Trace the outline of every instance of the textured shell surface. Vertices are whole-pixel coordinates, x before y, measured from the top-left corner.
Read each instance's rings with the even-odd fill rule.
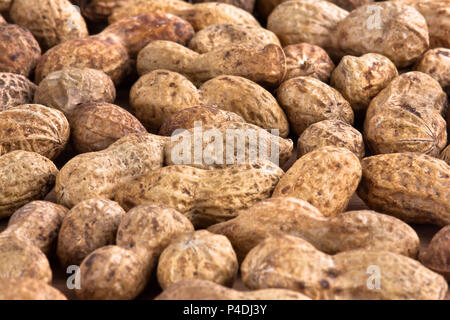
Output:
[[[0,184],[2,188],[0,192],[0,217],[7,217],[14,213],[14,211],[33,200],[39,200],[44,198],[54,185],[58,170],[54,164],[48,159],[36,153],[20,150],[7,153],[0,157]]]
[[[37,86],[32,82],[25,77],[21,75],[13,73],[4,72],[0,72],[0,112],[19,105],[28,104],[33,102],[33,99]]]
[[[50,159],[55,159],[64,149],[69,139],[70,133],[70,128],[69,123],[63,113],[58,110],[35,104],[28,104],[14,107],[0,113],[0,154],[4,154],[16,150],[23,150],[36,152]]]

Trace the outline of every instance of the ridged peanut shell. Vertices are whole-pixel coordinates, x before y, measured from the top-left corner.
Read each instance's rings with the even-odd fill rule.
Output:
[[[9,14],[13,22],[29,30],[33,34],[44,50],[71,39],[83,38],[88,36],[88,32],[86,24],[80,13],[72,4],[69,0],[42,0],[38,1],[32,0],[14,0],[10,9]]]
[[[108,75],[117,86],[120,82],[130,67],[129,55],[126,48],[118,36],[111,34],[105,34],[79,39],[69,40],[54,47],[47,51],[41,58],[36,68],[36,72],[35,79],[38,84],[46,77],[53,72],[69,67],[98,69],[102,71]]]
[[[0,279],[0,300],[68,300],[60,291],[55,288],[50,286],[46,283],[42,281],[29,278],[16,278]]]
[[[287,137],[289,134],[289,122],[283,110],[271,93],[252,81],[245,78],[236,76],[224,75],[212,79],[204,83],[199,89],[203,105],[211,106],[215,105],[224,110],[233,112],[243,117],[246,122],[256,125],[267,130],[278,130],[280,137]]]
[[[209,227],[209,231],[226,236],[233,244],[240,261],[244,259],[248,252],[262,241],[271,236],[286,234],[299,237],[307,241],[320,250],[329,254],[334,254],[345,251],[358,249],[371,250],[384,250],[415,258],[419,250],[419,239],[415,231],[405,223],[393,217],[366,210],[345,212],[330,218],[326,218],[314,207],[305,201],[287,197],[278,197],[262,201],[247,209],[240,212],[237,218]]]
[[[450,223],[450,166],[443,161],[424,154],[404,153],[378,155],[366,158],[362,160],[363,177],[357,193],[370,208],[395,216],[409,223],[430,223],[443,226]]]
[[[325,120],[340,120],[353,126],[354,118],[354,114],[350,105],[338,91],[317,79],[312,77],[297,77],[283,82],[277,91],[277,98],[281,106],[285,111],[290,122],[292,128],[297,135],[301,135],[311,124]]]
[[[348,56],[344,56],[341,60],[339,64],[333,72],[331,78],[331,85],[338,90],[351,105],[355,112],[362,112],[366,110],[371,100],[395,78],[398,74],[396,67],[389,59],[379,54],[369,53],[360,57]]]
[[[38,43],[31,33],[31,32],[17,25],[11,24],[0,24],[0,72],[7,72],[19,74],[28,77],[35,68],[41,56],[41,49]]]
[[[278,36],[281,42],[284,46],[296,44],[304,42],[324,48],[329,48],[332,43],[332,33],[335,29],[338,23],[348,15],[347,11],[327,1],[317,0],[304,0],[302,1],[291,1],[283,2],[274,9],[268,18],[267,28]]]
[[[427,51],[418,62],[413,69],[428,74],[433,78],[438,81],[441,86],[447,93],[447,95],[450,94],[450,49],[446,48],[435,48]],[[450,7],[450,0],[449,2],[449,9]]]
[[[147,132],[144,126],[134,116],[124,109],[116,105],[103,102],[104,103],[90,103],[84,104],[76,108],[72,113],[70,118],[72,131],[71,136],[72,144],[79,153],[100,151],[105,149],[121,138],[133,133],[138,134]]]
[[[332,146],[345,148],[353,152],[358,158],[362,159],[365,154],[365,148],[362,134],[357,130],[345,122],[338,120],[323,120],[325,121],[318,122],[312,125],[305,130],[299,138],[297,144],[297,155],[300,157],[314,150],[328,146]]]
[[[81,202],[71,209],[67,214],[62,222],[61,228],[58,237],[57,253],[59,260],[63,266],[76,265],[80,265],[84,258],[97,249],[109,245],[115,244],[116,233],[121,220],[126,213],[118,204],[110,200],[102,199],[90,199]]]
[[[21,150],[19,151],[14,151],[0,157],[0,184],[2,188],[0,191],[0,218],[8,217],[21,207],[31,201],[43,199],[53,187],[58,170],[54,164],[48,159],[36,153]]]
[[[426,249],[420,253],[420,261],[427,267],[436,272],[442,274],[449,282],[450,278],[450,226],[445,226],[447,227],[442,228],[438,233],[434,235],[430,243]]]
[[[253,47],[263,47],[269,44],[281,45],[279,40],[275,34],[270,31],[258,26],[243,24],[215,24],[207,27],[196,33],[189,43],[189,48],[199,53],[206,53],[215,49],[232,45],[241,45]]]
[[[255,0],[219,0],[215,2],[230,4],[245,10],[251,13],[253,11],[255,4]],[[206,0],[193,0],[194,3],[210,2],[212,1]]]
[[[52,160],[56,158],[64,149],[69,139],[70,133],[70,128],[69,123],[63,113],[58,110],[35,104],[29,104],[14,107],[0,113],[0,154],[4,154],[16,150],[23,150],[36,152]]]
[[[116,97],[116,90],[112,81],[103,71],[87,68],[76,68],[68,67],[61,70],[50,73],[46,78],[41,81],[36,91],[34,98],[34,102],[58,109],[68,116],[80,105],[90,102],[102,102],[113,103]]]
[[[232,112],[222,110],[217,107],[207,107],[199,106],[201,107],[196,107],[180,110],[164,121],[159,131],[159,135],[166,136],[170,136],[177,130],[186,130],[194,128],[195,122],[200,122],[202,125],[207,126],[225,122],[240,122],[244,123],[245,121],[242,117]]]
[[[307,201],[314,206],[326,217],[332,217],[345,211],[350,200],[357,188],[361,178],[361,166],[359,158],[349,150],[343,148],[333,147],[324,147],[315,150],[298,159],[280,180],[273,193],[273,197],[292,197]]]
[[[178,135],[171,135],[171,141],[165,146],[165,163],[168,165],[180,165],[184,164],[204,169],[226,168],[230,166],[250,163],[251,164],[267,161],[272,161],[273,163],[282,167],[291,157],[293,149],[293,142],[289,139],[282,138],[275,134],[270,133],[257,126],[242,122],[225,122],[207,126],[202,125],[200,133],[199,128],[195,128],[184,131]],[[197,160],[198,154],[202,155],[202,160]],[[202,138],[201,142],[196,139]],[[238,140],[237,144],[233,141]]]
[[[429,48],[429,35],[427,25],[424,17],[416,10],[412,7],[400,3],[389,1],[365,5],[354,10],[344,19],[338,23],[336,30],[334,32],[335,42],[338,49],[349,55],[359,56],[368,53],[378,53],[383,55],[390,59],[398,67],[407,67],[416,61]]]
[[[200,95],[196,87],[186,78],[182,75],[175,72],[164,70],[156,70],[142,76],[132,87],[130,93],[130,104],[139,120],[152,132],[158,132],[163,122],[177,112],[189,108],[201,105]]]
[[[0,235],[0,279],[11,278],[22,278],[22,277],[40,280],[46,283],[51,283],[52,279],[52,271],[48,260],[44,253],[39,248],[34,246],[27,241],[6,233]]]
[[[140,75],[145,74],[158,69],[165,69],[183,74],[196,85],[200,85],[206,81],[221,75],[229,75],[240,76],[269,87],[277,86],[284,78],[286,71],[286,65],[284,52],[278,45],[270,44],[261,49],[242,46],[219,48],[204,54],[199,54],[178,44],[166,41],[154,41],[144,48],[138,55],[137,68]]]
[[[236,255],[230,242],[225,236],[214,234],[206,230],[201,230],[194,232],[181,235],[174,239],[171,243],[162,253],[159,259],[157,271],[157,276],[160,286],[164,289],[181,280],[194,279],[208,280],[221,285],[231,286],[236,278],[239,267]]]
[[[269,162],[263,164],[239,165],[219,170],[205,170],[183,165],[170,166],[154,170],[140,178],[136,178],[129,182],[126,188],[120,188],[116,194],[115,199],[126,209],[142,204],[159,204],[174,208],[189,218],[195,226],[206,226],[227,220],[236,216],[238,210],[246,208],[259,201],[270,197],[283,172],[280,168]]]
[[[20,238],[28,241],[39,249],[47,255],[51,253],[55,246],[57,237],[63,220],[67,213],[68,209],[60,205],[50,202],[37,200],[28,203],[14,212],[14,213],[10,218],[5,233],[13,234]]]
[[[103,151],[81,154],[70,160],[61,170],[57,177],[56,182],[55,190],[58,203],[62,204],[69,208],[71,208],[80,202],[92,198],[101,198],[112,199],[117,189],[122,183],[126,183],[129,179],[140,176],[162,166],[163,162],[163,149],[166,142],[166,138],[161,137],[149,134],[131,134],[122,138]]]
[[[145,260],[147,269],[150,270],[155,266],[160,255],[173,239],[182,234],[195,231],[192,223],[182,214],[175,209],[164,206],[151,204],[137,206],[130,210],[123,218],[119,226],[116,239],[117,245],[126,249],[134,251]]]
[[[33,102],[33,99],[37,86],[25,77],[21,75],[13,73],[4,72],[0,72],[0,112],[16,106],[31,103]]]
[[[424,300],[444,299],[448,287],[447,283],[443,277],[426,268],[417,261],[407,257],[387,251],[353,250],[330,256],[318,250],[311,244],[300,238],[286,235],[269,238],[263,241],[248,254],[241,267],[242,277],[245,284],[252,289],[275,288],[273,287],[295,290],[314,299],[339,300],[380,300],[397,300],[401,299]],[[379,288],[375,280],[378,276]]]
[[[328,84],[332,71],[334,70],[335,66],[333,62],[325,50],[318,46],[305,43],[300,43],[287,46],[283,49],[286,56],[287,71],[285,81],[300,76],[308,76],[316,78]]]
[[[311,300],[307,297],[294,291],[282,289],[271,289],[248,291],[239,291],[225,287],[209,281],[201,280],[182,280],[172,285],[165,290],[154,300]]]

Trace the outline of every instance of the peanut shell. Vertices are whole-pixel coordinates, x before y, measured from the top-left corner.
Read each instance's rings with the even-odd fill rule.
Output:
[[[58,290],[50,286],[46,283],[42,281],[29,278],[23,278],[0,279],[0,300],[67,300],[67,298]]]
[[[297,135],[301,135],[310,125],[323,120],[340,120],[353,126],[354,118],[354,114],[350,105],[338,91],[315,78],[311,77],[297,77],[286,81],[277,89],[277,97],[280,104],[286,113],[293,129]]]
[[[90,102],[102,102],[113,103],[116,97],[116,90],[111,79],[103,71],[87,68],[76,68],[68,67],[61,70],[50,73],[46,78],[41,81],[36,91],[34,98],[34,103],[42,104],[62,111],[67,117],[80,105]]]
[[[284,235],[270,238],[263,241],[248,254],[241,267],[242,277],[245,284],[252,289],[275,288],[273,287],[295,290],[314,299],[338,300],[371,299],[386,299],[390,300],[405,299],[421,300],[438,299],[444,299],[448,286],[444,278],[421,265],[419,262],[407,257],[386,251],[354,250],[337,254],[332,256],[325,254],[306,241],[297,237]]]
[[[444,149],[440,156],[441,159],[447,162],[448,165],[450,165],[450,146],[448,146],[448,147]]]
[[[100,103],[88,103],[77,107],[70,117],[72,132],[72,144],[79,153],[100,151],[105,149],[118,140],[126,135],[134,133],[138,134],[147,132],[143,125],[132,115],[124,109],[118,106],[104,102]]]
[[[23,150],[36,152],[52,160],[56,158],[62,151],[65,147],[68,141],[70,133],[70,129],[69,124],[63,113],[57,110],[40,105],[34,104],[28,104],[14,107],[0,113],[0,154],[4,154],[16,150]]]
[[[450,223],[450,166],[443,161],[424,154],[403,153],[389,154],[379,155],[363,159],[362,163],[363,171],[363,177],[357,193],[370,208],[395,216],[409,223],[430,223],[442,226]]]
[[[61,228],[58,237],[57,255],[62,265],[66,267],[70,265],[80,265],[84,258],[97,249],[109,245],[114,244],[117,230],[121,220],[126,213],[118,204],[112,201],[104,199],[89,199],[78,204],[69,211],[62,222]]]
[[[450,49],[444,48],[435,48],[427,51],[418,62],[413,69],[428,74],[433,78],[438,81],[441,86],[447,93],[447,95],[450,94]],[[450,7],[450,1],[449,4]]]
[[[7,72],[19,74],[28,77],[36,66],[41,56],[41,49],[38,43],[31,33],[31,32],[17,25],[11,24],[0,24],[0,72]]]
[[[314,206],[326,217],[333,217],[340,213],[344,212],[360,181],[361,177],[361,165],[357,156],[347,149],[335,147],[325,147],[313,151],[300,158],[294,164],[281,179],[277,185],[273,193],[273,197],[292,197],[307,201]]]
[[[83,38],[88,36],[88,32],[86,24],[79,11],[67,0],[42,0],[38,1],[32,0],[13,0],[9,13],[12,21],[17,24],[29,30],[34,36],[44,50],[71,39]]]
[[[115,198],[124,208],[128,209],[140,204],[160,204],[174,208],[189,218],[195,226],[201,227],[227,220],[236,216],[238,210],[249,207],[256,202],[270,197],[275,186],[283,174],[283,170],[267,161],[265,164],[239,165],[219,170],[205,170],[183,165],[170,166],[154,170],[140,178],[136,178],[129,182],[126,188],[120,188],[116,194]],[[211,190],[216,190],[212,194]]]
[[[0,72],[0,112],[11,108],[20,105],[31,103],[33,102],[33,97],[37,86],[25,77],[21,75],[17,74],[4,72]]]
[[[181,280],[194,279],[208,280],[218,284],[231,286],[236,278],[239,267],[236,255],[230,242],[225,236],[214,234],[204,230],[200,230],[195,232],[181,235],[174,239],[171,243],[162,253],[159,259],[157,271],[158,282],[163,289],[167,288],[171,285]]]
[[[21,150],[8,153],[0,157],[0,184],[2,188],[0,192],[0,218],[9,217],[13,212],[31,201],[43,199],[53,187],[58,170],[54,164],[48,159],[36,153]]]
[[[420,253],[420,261],[426,266],[432,270],[443,275],[449,282],[450,278],[450,226],[446,226],[440,230],[437,234],[435,234],[430,243],[426,249]]]

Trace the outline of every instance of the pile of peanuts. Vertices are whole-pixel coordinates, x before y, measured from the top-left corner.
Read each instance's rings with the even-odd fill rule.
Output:
[[[64,300],[68,298],[108,300],[146,298],[150,286],[157,300],[257,300],[446,299],[450,275],[450,114],[447,110],[450,91],[450,0],[223,0],[219,1],[145,0],[0,0],[0,247],[0,299]],[[430,224],[436,233],[429,244],[421,246],[417,225]],[[63,270],[68,282],[57,286],[54,275]],[[351,203],[362,200],[365,210],[351,210]]]

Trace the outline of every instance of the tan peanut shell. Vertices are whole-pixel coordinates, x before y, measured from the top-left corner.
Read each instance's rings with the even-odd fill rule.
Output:
[[[101,34],[106,35],[110,34],[119,37],[126,47],[131,58],[135,58],[140,50],[144,48],[149,43],[155,40],[164,40],[176,42],[182,45],[186,45],[194,35],[194,31],[191,25],[181,18],[168,14],[143,14],[129,17],[112,24],[103,30]]]
[[[270,197],[275,186],[283,174],[283,170],[269,162],[262,164],[254,164],[238,165],[219,170],[205,170],[183,165],[170,166],[154,170],[140,178],[136,178],[129,182],[126,188],[119,188],[115,198],[124,208],[128,209],[140,204],[159,204],[174,208],[188,217],[195,226],[206,226],[230,219],[236,216],[238,210],[246,208],[259,201]]]
[[[364,135],[371,150],[376,153],[417,152],[437,156],[445,146],[447,141],[446,123],[441,115],[446,105],[446,95],[436,80],[421,72],[410,72],[401,75],[395,79],[372,100],[367,111],[364,126]]]
[[[173,239],[182,234],[194,231],[194,227],[190,221],[181,213],[174,209],[164,206],[152,204],[140,205],[133,208],[124,216],[119,226],[116,239],[117,245],[126,249],[136,252],[146,262],[146,269],[151,270],[156,264],[159,257],[164,249],[170,244]]]
[[[79,68],[88,68],[100,70],[107,74],[116,85],[118,85],[130,67],[129,56],[126,48],[118,36],[110,34],[105,35],[98,35],[80,39],[69,40],[54,47],[47,51],[41,58],[36,68],[36,72],[35,79],[38,84],[51,73],[70,67]]]
[[[214,225],[208,228],[209,231],[226,236],[231,241],[240,261],[244,259],[248,252],[262,241],[271,236],[286,234],[299,237],[309,242],[320,250],[329,254],[334,254],[345,251],[358,249],[371,250],[384,250],[415,258],[419,250],[419,239],[415,231],[405,223],[395,218],[368,210],[354,211],[342,213],[330,218],[326,218],[314,207],[305,201],[287,197],[277,197],[262,201],[247,209],[241,211],[237,217],[229,221]]]
[[[398,67],[407,67],[416,61],[429,48],[429,37],[427,25],[424,17],[416,10],[412,7],[400,3],[389,1],[371,4],[360,7],[352,11],[346,18],[339,22],[335,31],[334,30],[335,43],[338,49],[349,55],[359,56],[368,53],[378,53],[383,55],[390,59]]]
[[[0,218],[8,217],[14,213],[14,211],[31,201],[43,199],[52,188],[54,184],[58,170],[54,164],[48,159],[36,153],[21,150],[19,151],[14,151],[0,157],[0,184],[2,187],[0,190]]]
[[[28,104],[14,107],[0,113],[0,154],[4,154],[16,150],[23,150],[36,152],[50,159],[55,159],[64,149],[69,139],[70,133],[69,123],[63,113],[57,110],[40,105],[34,104]]]
[[[81,289],[76,291],[78,298],[85,300],[131,300],[137,297],[140,292],[144,289],[147,282],[148,275],[145,271],[145,264],[139,256],[132,251],[116,246],[107,246],[98,249],[85,258],[80,267],[80,275]]]
[[[42,282],[50,283],[52,279],[52,271],[48,260],[44,253],[37,247],[26,240],[22,239],[7,233],[5,234],[0,234],[0,279],[11,278],[20,278],[24,277],[44,281]]]
[[[245,121],[242,117],[232,112],[222,110],[216,107],[196,107],[180,110],[164,121],[159,131],[159,135],[166,136],[171,136],[176,130],[186,130],[194,128],[196,122],[200,122],[204,126],[208,126],[225,122],[240,122],[244,123]]]
[[[116,97],[116,92],[113,81],[103,71],[87,68],[76,68],[68,67],[61,70],[50,73],[46,78],[41,81],[36,91],[34,98],[34,102],[40,104],[60,110],[68,117],[79,105],[90,102],[102,102],[113,103]]]
[[[164,289],[177,282],[188,279],[195,279],[208,280],[221,285],[231,286],[236,278],[239,267],[236,255],[230,242],[225,236],[214,234],[204,230],[200,230],[195,232],[181,235],[174,239],[171,243],[162,253],[159,259],[157,271],[157,276],[160,286]]]
[[[363,177],[357,193],[371,209],[390,214],[410,223],[430,223],[443,226],[450,223],[450,166],[443,161],[423,154],[405,153],[389,154],[379,155],[363,159],[362,163],[363,171]]]
[[[32,0],[14,0],[9,12],[11,19],[14,23],[18,24],[31,31],[44,50],[71,39],[83,38],[88,36],[88,32],[86,24],[80,13],[72,4],[69,0],[42,0],[38,1]]]
[[[88,152],[102,151],[118,140],[126,135],[134,133],[138,134],[147,132],[144,126],[132,115],[124,109],[116,105],[103,102],[104,103],[87,103],[76,108],[72,113],[70,119],[72,131],[71,136],[72,144],[79,153]]]
[[[0,13],[0,24],[6,24],[7,22],[6,21]]]
[[[26,29],[14,24],[0,24],[0,72],[7,72],[19,74],[28,77],[37,64],[41,56],[41,50],[38,43],[31,33]]]
[[[313,124],[305,130],[299,138],[297,144],[297,155],[300,157],[314,150],[328,146],[332,146],[345,148],[353,152],[358,158],[362,159],[365,154],[365,148],[362,134],[357,130],[345,122],[338,120],[325,120],[314,124]]]
[[[189,22],[194,28],[197,31],[201,30],[210,25],[227,23],[236,24],[246,24],[255,26],[259,26],[258,22],[249,12],[229,4],[213,2],[196,4],[190,6],[182,5],[165,0],[157,0],[155,1],[147,1],[133,2],[128,5],[115,9],[109,18],[109,22],[113,23],[130,16],[141,14],[156,12],[167,13],[173,14]]]
[[[285,139],[270,133],[254,125],[242,122],[226,122],[218,124],[198,127],[184,131],[178,135],[172,135],[171,140],[165,147],[165,163],[168,165],[179,165],[184,164],[203,169],[225,168],[234,165],[248,163],[252,164],[258,162],[271,161],[275,164],[282,167],[291,157],[293,149],[293,142],[289,139]],[[201,161],[197,160],[198,151],[202,156]],[[235,138],[239,141],[237,143],[233,142]],[[201,142],[196,139],[202,138]],[[201,143],[201,150],[198,144]]]
[[[182,75],[178,73],[165,70],[156,70],[142,76],[133,86],[130,92],[130,104],[139,120],[143,123],[148,130],[152,132],[157,132],[165,120],[177,112],[187,108],[199,106],[201,104],[200,99],[200,95],[196,87],[187,79]]]
[[[332,43],[332,34],[338,23],[348,15],[347,11],[327,1],[317,0],[305,0],[301,1],[291,1],[283,2],[274,9],[268,18],[267,28],[278,36],[281,42],[284,46],[296,44],[304,42],[324,48],[329,48]]]
[[[442,88],[446,90],[447,94],[450,94],[450,48],[435,48],[427,51],[418,62],[413,69],[428,74],[433,78],[438,81]],[[450,6],[450,0],[449,2],[449,8]]]
[[[55,191],[58,202],[70,208],[82,201],[92,198],[103,198],[112,199],[120,184],[125,183],[130,179],[140,176],[153,170],[159,167],[163,164],[163,149],[167,138],[157,136],[149,134],[130,134],[116,142],[106,149],[102,151],[83,154],[77,156],[68,162],[61,170],[56,179]]]
[[[379,54],[369,53],[360,57],[348,56],[344,56],[341,60],[339,64],[333,72],[331,78],[331,85],[338,90],[351,105],[355,112],[362,112],[366,110],[371,100],[395,78],[398,74],[396,67],[389,59]]]
[[[297,77],[286,81],[278,88],[277,93],[278,100],[281,106],[285,111],[295,133],[299,135],[311,125],[317,122],[334,119],[343,121],[353,126],[354,118],[354,114],[350,105],[338,91],[317,79],[312,77]]]
[[[450,278],[450,226],[446,226],[440,230],[437,234],[435,234],[427,248],[423,251],[420,252],[420,261],[427,267],[436,272],[442,274],[449,282]]]
[[[215,105],[227,111],[233,112],[243,117],[248,122],[268,130],[278,130],[278,134],[282,137],[287,137],[289,134],[289,125],[288,120],[283,110],[278,104],[275,98],[266,90],[257,84],[243,77],[224,75],[212,79],[204,83],[200,88],[200,93],[203,104],[209,106]]]
[[[33,102],[33,97],[37,86],[25,77],[21,75],[13,73],[4,72],[0,72],[0,112],[19,105],[28,104]]]
[[[44,253],[48,255],[55,248],[56,241],[62,222],[68,211],[68,209],[62,206],[46,201],[33,201],[28,203],[16,211],[14,213],[9,219],[8,228],[3,232],[11,234],[28,241],[33,245],[37,247]]]
[[[63,266],[78,265],[82,262],[84,258],[97,249],[107,245],[115,244],[116,233],[121,220],[126,213],[118,204],[110,200],[102,199],[90,199],[81,202],[71,209],[67,214],[62,222],[61,228],[58,237],[57,253],[59,260]]]
[[[49,286],[46,282],[29,278],[16,278],[0,279],[0,300],[67,300],[67,298],[59,291],[55,288]]]
[[[270,44],[261,49],[242,46],[219,48],[204,54],[199,54],[178,44],[167,41],[154,41],[145,47],[138,55],[137,66],[138,72],[141,76],[158,69],[165,69],[183,74],[196,85],[200,85],[204,82],[220,75],[231,75],[240,76],[261,84],[268,86],[277,86],[284,78],[286,71],[286,65],[284,52],[278,45]]]
[[[0,12],[7,12],[9,9],[11,5],[12,0],[0,0]]]
[[[334,70],[335,66],[333,62],[325,50],[318,46],[305,43],[300,43],[298,44],[288,45],[283,49],[286,56],[287,71],[285,81],[300,76],[308,76],[316,78],[328,84],[332,71]]]
[[[282,289],[271,289],[248,291],[239,291],[225,287],[209,281],[203,280],[183,280],[171,285],[154,300],[310,300],[310,298],[294,291]]]
[[[447,162],[448,165],[450,165],[450,146],[449,146],[443,150],[440,156],[441,159]]]
[[[423,15],[427,23],[430,37],[430,47],[433,48],[443,47],[450,48],[450,4],[448,0],[434,0],[430,1],[414,0],[400,0],[400,1],[412,6]]]
[[[300,238],[286,235],[269,238],[263,241],[248,254],[241,267],[242,277],[245,284],[252,289],[274,288],[273,287],[295,290],[314,299],[338,300],[369,299],[385,299],[389,300],[406,299],[420,300],[443,299],[448,289],[447,283],[443,277],[426,268],[415,260],[401,255],[386,251],[354,250],[341,253],[331,256],[319,251],[311,244]],[[379,279],[378,284],[373,276]]]
[[[294,164],[281,179],[277,185],[273,193],[273,197],[292,197],[304,200],[316,207],[325,217],[333,217],[340,213],[344,212],[360,181],[361,177],[361,165],[357,156],[347,149],[335,147],[325,147],[313,151],[300,158]]]
[[[279,40],[275,34],[270,31],[258,26],[243,24],[215,24],[207,27],[196,33],[189,43],[189,48],[201,54],[209,52],[222,47],[240,45],[252,47],[258,47],[262,48],[269,44],[281,45]]]

